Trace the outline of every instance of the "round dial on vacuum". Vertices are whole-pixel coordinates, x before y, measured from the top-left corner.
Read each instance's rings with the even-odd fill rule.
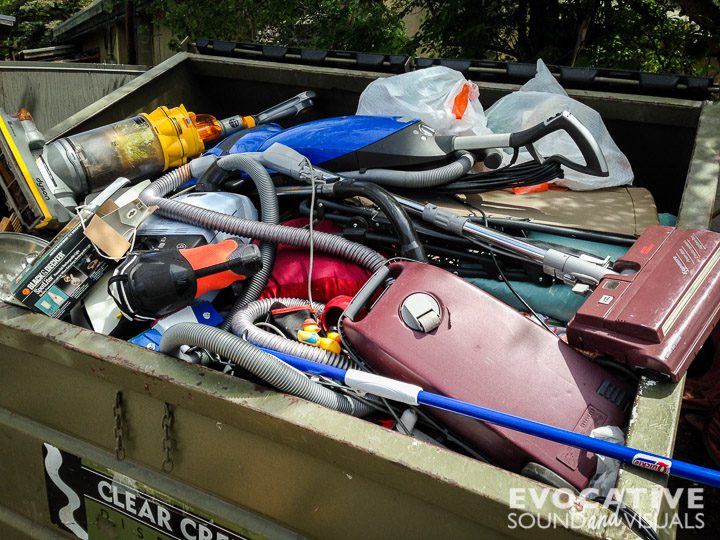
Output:
[[[403,302],[400,312],[403,321],[407,326],[413,330],[426,333],[432,332],[440,325],[441,319],[441,310],[437,300],[427,293],[418,292],[410,295]]]

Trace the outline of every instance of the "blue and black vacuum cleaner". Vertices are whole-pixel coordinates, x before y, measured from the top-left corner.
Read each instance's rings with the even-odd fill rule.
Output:
[[[371,181],[387,186],[403,188],[427,188],[446,184],[465,176],[478,158],[482,160],[488,168],[500,167],[504,155],[500,148],[513,149],[516,153],[525,146],[538,164],[553,163],[558,171],[560,165],[591,175],[608,176],[608,168],[604,155],[590,132],[569,111],[564,111],[532,127],[515,133],[462,136],[440,136],[422,121],[398,117],[368,116],[347,116],[317,120],[285,129],[276,124],[267,124],[239,132],[225,139],[207,153],[219,156],[230,154],[263,152],[276,143],[289,147],[306,157],[311,164],[346,177]],[[533,146],[538,140],[555,131],[563,131],[569,135],[581,150],[585,164],[574,162],[562,155],[542,156]],[[204,180],[212,182],[213,169],[209,168]]]

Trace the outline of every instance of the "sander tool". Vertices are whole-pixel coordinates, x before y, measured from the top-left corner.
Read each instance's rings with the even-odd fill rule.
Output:
[[[208,292],[221,289],[255,274],[262,269],[262,260],[259,248],[253,244],[246,244],[240,239],[230,238],[219,243],[188,249],[167,249],[155,251],[132,253],[115,270],[108,284],[108,292],[124,316],[131,320],[153,320],[170,314],[190,304],[196,299]]]
[[[307,91],[254,116],[235,116],[220,120],[210,115],[190,113],[183,105],[172,108],[162,106],[150,112],[48,143],[36,127],[28,109],[22,109],[14,116],[0,109],[0,181],[9,207],[27,229],[56,228],[70,220],[80,199],[89,193],[102,188],[121,176],[133,181],[157,176],[164,171],[184,164],[203,153],[207,143],[265,122],[272,122],[295,115],[312,106],[315,92]]]

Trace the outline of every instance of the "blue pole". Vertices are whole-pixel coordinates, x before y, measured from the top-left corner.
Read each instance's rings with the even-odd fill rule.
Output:
[[[459,414],[545,439],[588,451],[660,473],[672,475],[715,487],[720,487],[720,471],[707,468],[617,444],[592,438],[588,436],[451,398],[421,390],[417,394],[417,403]],[[326,376],[345,383],[348,371],[267,349],[261,349],[300,370],[309,373]],[[375,388],[381,389],[377,383],[382,380],[387,381],[387,387],[391,389],[396,380],[377,376]],[[394,397],[392,391],[382,397]]]

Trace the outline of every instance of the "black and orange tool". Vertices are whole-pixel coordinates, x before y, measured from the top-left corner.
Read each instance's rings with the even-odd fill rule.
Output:
[[[153,320],[171,313],[188,305],[195,299],[210,291],[221,289],[253,275],[263,267],[259,249],[256,245],[243,243],[238,239],[231,238],[219,243],[188,249],[177,249],[132,253],[127,258],[115,271],[108,285],[108,291],[124,315],[131,320]]]

